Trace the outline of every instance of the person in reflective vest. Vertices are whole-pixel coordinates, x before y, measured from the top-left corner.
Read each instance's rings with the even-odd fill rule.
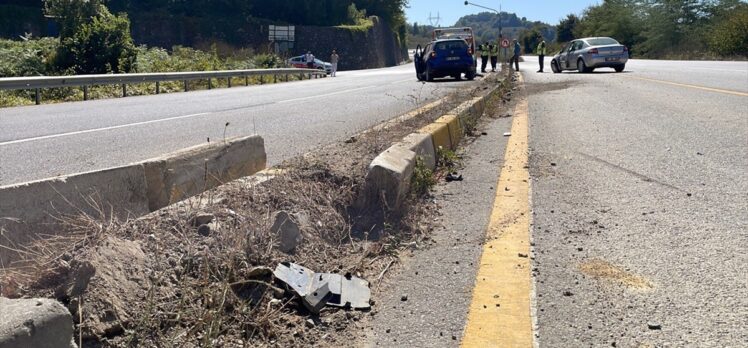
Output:
[[[496,70],[497,60],[498,59],[499,49],[498,44],[493,44],[493,43],[489,45],[489,54],[491,63],[492,71],[493,72],[497,71]]]
[[[539,64],[539,68],[538,73],[543,73],[544,67],[544,58],[546,54],[546,43],[545,41],[541,39],[541,41],[538,45],[536,51],[537,56],[538,54]]]
[[[481,58],[481,72],[484,73],[486,72],[486,68],[489,58],[489,42],[485,42],[484,44],[480,45],[479,46],[479,50]]]

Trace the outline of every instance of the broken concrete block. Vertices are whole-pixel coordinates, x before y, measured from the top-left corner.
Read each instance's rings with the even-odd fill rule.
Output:
[[[290,253],[304,240],[298,224],[292,216],[292,215],[284,211],[279,211],[273,214],[273,224],[270,231],[277,236],[279,240],[279,249],[285,253]]]
[[[73,338],[73,322],[69,311],[60,303],[52,299],[9,299],[0,297],[0,348],[34,347],[41,348],[76,347]]]
[[[375,158],[370,165],[366,178],[366,196],[367,200],[366,205],[370,207],[378,203],[383,203],[388,210],[394,211],[399,209],[409,191],[411,178],[415,167],[416,153],[399,145],[393,145]]]

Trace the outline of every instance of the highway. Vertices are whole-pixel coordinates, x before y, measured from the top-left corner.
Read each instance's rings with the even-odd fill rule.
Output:
[[[430,236],[434,244],[412,253],[384,286],[389,289],[378,304],[364,347],[506,347],[654,347],[738,347],[748,342],[748,272],[748,120],[748,62],[630,61],[624,74],[604,68],[591,74],[538,72],[536,57],[527,57],[520,65],[527,103],[513,111],[513,118],[494,118],[478,126],[483,135],[464,148],[463,182],[442,183],[435,188],[434,201],[439,207],[439,221]],[[523,188],[531,193],[525,205],[516,203]],[[530,233],[515,234],[519,223]],[[520,171],[522,154],[529,174]],[[526,150],[519,147],[528,131]],[[497,287],[482,286],[493,280]]]
[[[529,94],[530,138],[530,162],[534,226],[532,230],[535,246],[537,333],[541,346],[696,347],[740,346],[748,342],[747,257],[748,237],[748,62],[701,62],[631,60],[624,73],[578,73],[549,74],[525,73]],[[530,62],[524,64],[525,71],[536,67]]]
[[[110,99],[0,109],[0,185],[4,185],[122,165],[151,158],[187,147],[221,140],[225,137],[259,134],[265,138],[269,166],[309,151],[318,146],[345,139],[353,134],[476,82],[445,80],[438,83],[424,84],[417,81],[411,64],[391,68],[340,72],[336,78],[314,79],[287,83]]]

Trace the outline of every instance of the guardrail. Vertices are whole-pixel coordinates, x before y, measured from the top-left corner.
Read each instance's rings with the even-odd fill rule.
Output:
[[[228,82],[228,88],[232,86],[231,78],[240,77],[245,77],[245,85],[249,85],[249,76],[260,76],[260,84],[264,81],[263,76],[273,76],[274,83],[278,81],[278,76],[285,76],[285,81],[289,80],[289,75],[297,75],[303,80],[306,75],[309,79],[327,75],[325,70],[289,68],[280,69],[257,69],[186,72],[152,73],[110,74],[88,75],[53,76],[20,77],[0,78],[0,90],[12,90],[31,89],[35,90],[35,101],[38,106],[41,102],[40,89],[45,88],[74,87],[83,87],[84,100],[88,100],[88,86],[95,85],[122,85],[122,96],[127,97],[127,84],[146,83],[156,82],[156,94],[160,94],[160,82],[167,81],[184,81],[184,90],[188,91],[188,81],[195,80],[208,80],[208,89],[212,89],[212,79],[226,78]]]

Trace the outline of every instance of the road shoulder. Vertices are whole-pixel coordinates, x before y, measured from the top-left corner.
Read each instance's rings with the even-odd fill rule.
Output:
[[[507,138],[503,134],[511,129],[511,120],[501,108],[486,113],[479,124],[477,134],[485,134],[476,138],[467,140],[468,144],[457,152],[463,156],[462,181],[439,183],[433,193],[433,201],[439,207],[428,245],[416,245],[405,255],[401,254],[400,264],[390,270],[386,282],[381,285],[381,298],[377,299],[376,309],[364,324],[371,329],[362,345],[369,347],[453,347],[461,342],[476,277],[476,269],[480,258],[497,186],[499,171],[503,163]]]

